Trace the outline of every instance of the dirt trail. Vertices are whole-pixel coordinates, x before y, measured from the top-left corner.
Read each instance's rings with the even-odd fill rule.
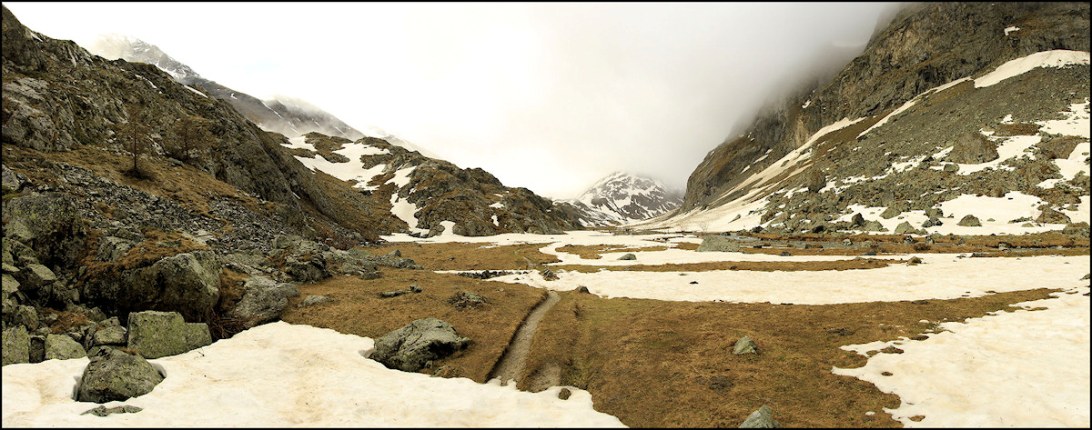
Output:
[[[517,331],[512,341],[506,349],[504,354],[495,366],[487,379],[499,378],[504,385],[509,380],[517,380],[525,365],[526,358],[530,348],[532,340],[539,324],[547,312],[560,300],[560,296],[554,291],[547,291],[547,298],[536,306],[528,315]]]

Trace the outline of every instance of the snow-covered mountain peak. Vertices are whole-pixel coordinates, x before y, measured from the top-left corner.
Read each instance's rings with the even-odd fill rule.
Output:
[[[570,201],[584,216],[587,221],[586,225],[599,225],[620,224],[649,219],[677,208],[682,199],[680,193],[670,191],[660,182],[650,178],[642,177],[620,171],[616,171],[599,180],[577,198]]]

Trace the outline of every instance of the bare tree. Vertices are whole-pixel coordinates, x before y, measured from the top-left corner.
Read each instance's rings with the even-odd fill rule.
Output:
[[[176,121],[172,131],[175,136],[174,143],[171,148],[171,154],[180,160],[187,161],[192,158],[191,151],[195,150],[200,151],[212,146],[214,137],[209,130],[210,121],[195,115],[186,115]]]
[[[143,108],[131,105],[126,108],[128,116],[127,121],[119,125],[117,133],[122,144],[130,153],[132,157],[132,166],[126,173],[131,176],[141,178],[146,176],[139,168],[138,162],[140,155],[148,151],[150,147],[150,129],[144,121]]]

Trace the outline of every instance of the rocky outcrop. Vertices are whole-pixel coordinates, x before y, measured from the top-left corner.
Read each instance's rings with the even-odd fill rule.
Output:
[[[112,401],[121,401],[149,393],[164,379],[163,375],[141,356],[129,354],[118,349],[106,348],[99,350],[97,354],[91,358],[80,379],[76,397],[77,401],[85,402],[104,403]]]
[[[186,323],[180,314],[172,312],[145,311],[129,314],[128,341],[128,348],[135,351],[143,357],[150,359],[180,354],[212,343],[211,336],[207,325],[203,323]]]
[[[435,318],[418,319],[401,328],[386,334],[375,341],[375,348],[370,357],[389,368],[410,372],[415,372],[423,368],[431,361],[444,358],[459,350],[464,349],[469,343],[470,339],[458,335],[450,324]]]

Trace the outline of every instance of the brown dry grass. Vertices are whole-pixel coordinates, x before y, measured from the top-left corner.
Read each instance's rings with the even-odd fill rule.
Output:
[[[58,186],[57,177],[48,169],[39,169],[34,165],[41,160],[65,163],[90,170],[97,176],[123,184],[157,196],[174,200],[184,207],[195,212],[207,215],[209,210],[208,201],[215,197],[229,197],[237,200],[252,210],[257,211],[263,209],[257,200],[241,193],[235,187],[189,165],[174,166],[161,157],[142,157],[139,164],[155,177],[154,181],[134,179],[122,173],[131,167],[133,161],[129,155],[111,152],[103,148],[87,145],[81,145],[70,151],[58,152],[42,152],[31,149],[9,145],[5,147],[5,158],[16,160],[11,167],[18,168],[34,182]]]
[[[778,262],[713,262],[691,263],[677,263],[654,265],[600,266],[584,265],[565,265],[551,266],[556,270],[567,270],[585,273],[592,273],[600,270],[619,271],[670,272],[693,272],[723,270],[761,271],[818,271],[833,270],[837,271],[882,268],[894,264],[902,264],[905,260],[871,259],[854,259],[852,260],[828,261]]]
[[[538,251],[546,244],[530,244],[494,246],[487,244],[455,243],[423,244],[417,243],[395,243],[380,246],[361,248],[373,255],[380,255],[399,250],[404,258],[410,258],[423,268],[430,270],[522,270],[536,268],[545,264],[559,262],[556,257]]]
[[[926,334],[931,326],[918,320],[941,321],[978,317],[1017,302],[1046,298],[1051,290],[1041,289],[954,300],[930,300],[925,305],[905,302],[828,305],[821,306],[672,302],[624,298],[604,299],[588,294],[564,292],[560,303],[549,312],[536,334],[519,387],[525,389],[545,368],[561,368],[561,383],[590,390],[597,410],[617,416],[628,426],[653,427],[737,427],[749,413],[764,404],[772,406],[776,420],[787,427],[899,427],[882,409],[899,406],[899,397],[881,392],[873,385],[858,379],[831,374],[831,367],[858,367],[866,362],[862,356],[841,350],[838,346]],[[760,355],[742,356],[730,354],[734,341],[747,334],[759,345]],[[713,389],[712,377],[723,377],[731,381],[730,389]],[[873,417],[865,416],[867,410],[877,412]]]
[[[483,383],[489,372],[500,358],[519,325],[533,307],[545,297],[545,291],[525,286],[482,281],[448,274],[437,274],[430,271],[390,269],[384,268],[381,279],[363,280],[353,277],[337,277],[323,282],[300,287],[301,295],[290,300],[289,308],[281,318],[286,322],[333,329],[339,332],[377,338],[420,318],[434,317],[450,323],[461,336],[469,337],[472,341],[469,348],[437,363],[435,368],[425,371],[448,377],[467,377]],[[469,291],[484,297],[488,302],[482,306],[460,310],[446,301],[460,291]],[[300,308],[295,306],[305,297],[312,294],[329,296],[336,300],[332,303]],[[417,284],[424,291],[385,299],[378,298],[379,292],[405,289],[412,284]]]
[[[668,250],[668,246],[634,247],[615,245],[568,245],[557,248],[558,251],[577,255],[584,259],[600,259],[603,253],[620,252],[647,252]]]

